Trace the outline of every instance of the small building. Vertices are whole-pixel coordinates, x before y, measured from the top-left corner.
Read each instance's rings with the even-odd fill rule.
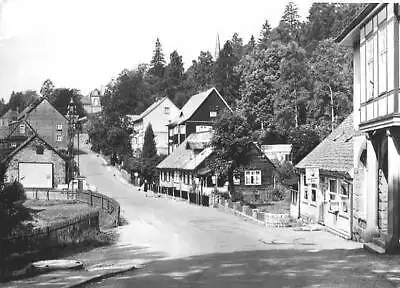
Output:
[[[400,106],[399,102],[400,74],[400,47],[399,24],[400,12],[398,3],[370,3],[349,24],[338,37],[336,41],[352,49],[354,73],[353,82],[353,93],[354,127],[359,133],[354,142],[354,171],[356,187],[354,194],[359,201],[354,201],[354,237],[367,243],[366,248],[385,253],[398,253],[400,249],[400,149]]]
[[[291,161],[290,156],[292,149],[292,145],[290,144],[274,144],[272,145],[261,145],[261,149],[270,160],[274,160],[279,162],[282,163],[286,161]]]
[[[172,153],[190,134],[199,132],[210,131],[212,128],[213,122],[220,113],[225,109],[232,110],[224,99],[217,90],[215,87],[192,96],[182,108],[179,112],[177,117],[171,121],[171,122],[168,126],[168,135],[169,139],[168,146],[168,154]]]
[[[274,164],[258,145],[252,142],[250,151],[246,155],[247,163],[238,169],[240,172],[233,178],[234,192],[242,196],[244,201],[249,203],[268,200],[268,196],[276,184],[276,180],[278,173]]]
[[[18,116],[18,112],[15,110],[9,109],[5,114],[0,117],[0,127],[8,127],[10,123],[16,121]]]
[[[145,131],[148,125],[151,124],[154,133],[157,151],[159,155],[168,155],[168,130],[167,126],[171,121],[173,119],[177,117],[179,110],[173,102],[167,97],[164,97],[158,100],[148,107],[144,112],[139,115],[127,115],[133,128],[133,134],[131,138],[132,151],[136,154],[140,154],[143,147]]]
[[[27,189],[50,189],[55,187],[60,184],[65,184],[67,181],[67,158],[62,155],[57,151],[47,142],[37,134],[34,134],[5,157],[2,161],[7,163],[6,177],[8,182],[11,182],[17,180]]]
[[[86,113],[90,115],[90,114],[94,114],[98,113],[102,111],[102,107],[101,102],[102,92],[98,89],[94,89],[94,90],[90,92],[88,96],[83,96],[81,99],[82,104]]]
[[[10,124],[10,129],[18,128],[23,135],[26,128],[25,124],[22,120],[29,124],[37,134],[53,147],[57,150],[66,150],[68,146],[68,120],[53,106],[49,102],[46,98],[43,97],[36,100],[22,111],[19,115],[17,121]]]
[[[300,175],[299,191],[299,195],[292,195],[291,214],[294,217],[300,217],[307,218],[324,225],[347,238],[351,238],[352,226],[351,228],[352,211],[351,200],[353,188],[353,138],[355,134],[353,127],[353,114],[351,114],[326,138],[295,166]]]

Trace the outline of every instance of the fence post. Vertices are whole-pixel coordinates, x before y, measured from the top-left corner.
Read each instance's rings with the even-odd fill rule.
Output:
[[[89,196],[90,194],[90,206],[93,207],[93,201],[92,192],[91,190]]]

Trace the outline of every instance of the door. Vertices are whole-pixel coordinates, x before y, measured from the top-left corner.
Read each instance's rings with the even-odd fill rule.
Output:
[[[19,162],[18,165],[18,174],[19,182],[26,188],[35,188],[37,189],[42,188],[46,188],[48,189],[53,188],[53,163],[33,163]]]

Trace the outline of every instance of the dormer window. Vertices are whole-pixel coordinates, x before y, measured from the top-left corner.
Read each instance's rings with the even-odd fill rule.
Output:
[[[57,124],[57,131],[61,131],[62,129],[62,124]]]

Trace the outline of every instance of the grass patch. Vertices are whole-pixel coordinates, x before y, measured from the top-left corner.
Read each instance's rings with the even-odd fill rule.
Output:
[[[32,210],[32,220],[24,222],[28,225],[32,224],[34,228],[39,227],[44,227],[56,222],[64,221],[96,210],[95,208],[92,208],[85,204],[70,200],[28,200],[24,202],[24,206]]]

